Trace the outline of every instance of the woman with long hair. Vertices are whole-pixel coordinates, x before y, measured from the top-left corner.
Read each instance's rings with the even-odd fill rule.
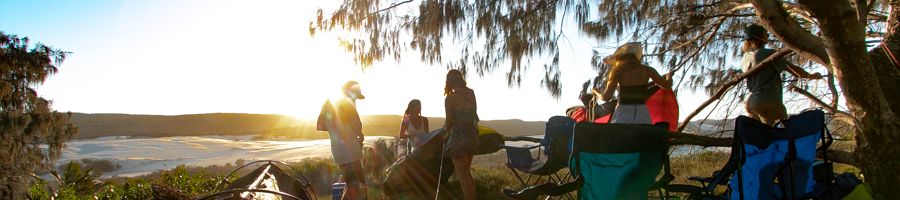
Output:
[[[408,155],[413,149],[413,147],[417,147],[420,143],[421,135],[427,133],[429,129],[428,119],[421,115],[421,103],[419,99],[414,99],[409,102],[405,112],[404,113],[400,127],[400,138],[407,138],[406,151]]]
[[[652,123],[648,109],[644,103],[651,95],[648,91],[651,82],[665,89],[670,89],[671,85],[670,78],[665,78],[658,73],[655,69],[641,63],[642,54],[642,47],[640,43],[634,42],[625,44],[618,48],[614,54],[603,61],[612,66],[611,71],[606,81],[606,87],[604,91],[593,90],[595,94],[603,101],[609,101],[613,98],[613,94],[618,90],[618,103],[612,116],[611,123],[647,124]]]
[[[462,73],[458,70],[451,70],[447,72],[446,83],[444,91],[445,99],[446,122],[444,126],[444,130],[448,130],[449,138],[444,149],[445,156],[451,158],[454,168],[454,173],[459,181],[463,194],[465,200],[474,200],[477,198],[475,184],[470,171],[473,156],[476,152],[478,145],[477,120],[477,105],[474,91],[466,86],[466,82]]]

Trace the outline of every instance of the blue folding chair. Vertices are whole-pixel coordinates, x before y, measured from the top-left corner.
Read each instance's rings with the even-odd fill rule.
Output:
[[[791,117],[778,123],[775,127],[769,126],[749,117],[741,116],[736,119],[735,128],[735,140],[730,158],[723,169],[709,178],[689,178],[701,182],[702,187],[687,185],[669,185],[670,192],[680,192],[689,193],[691,199],[804,199],[816,197],[817,188],[825,187],[828,178],[817,181],[813,175],[814,163],[821,163],[828,166],[832,163],[827,159],[827,150],[832,141],[832,137],[825,127],[824,114],[821,110],[811,110]],[[722,197],[713,193],[718,185],[728,185],[728,190]],[[821,151],[824,156],[824,161],[816,162],[817,151]],[[822,146],[816,146],[820,141]]]
[[[571,180],[571,176],[568,172],[562,173],[560,171],[568,166],[568,161],[570,153],[572,132],[575,122],[570,118],[562,116],[555,116],[550,118],[546,124],[545,131],[543,139],[531,137],[517,137],[507,138],[506,141],[526,141],[535,143],[535,145],[519,146],[515,146],[503,145],[506,152],[508,161],[506,165],[512,172],[522,185],[522,188],[548,183],[558,184]],[[526,173],[527,177],[523,177],[519,172]],[[506,194],[510,194],[516,191],[508,190]]]

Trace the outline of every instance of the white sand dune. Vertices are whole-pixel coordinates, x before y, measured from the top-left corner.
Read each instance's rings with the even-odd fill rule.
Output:
[[[330,144],[328,140],[252,140],[252,136],[178,136],[176,137],[143,138],[109,137],[72,141],[68,143],[58,164],[62,164],[83,159],[109,160],[121,166],[118,170],[103,173],[103,177],[120,176],[137,176],[164,169],[169,169],[182,165],[199,166],[222,165],[241,159],[248,161],[259,160],[276,160],[288,162],[317,157],[330,158]],[[703,148],[696,146],[680,146],[674,149],[672,156],[677,156],[710,150],[717,151],[727,151],[727,148]],[[505,161],[505,154],[502,150],[494,156],[481,156],[491,158],[487,165],[498,165]],[[506,142],[508,146],[538,145],[529,142]],[[370,143],[380,138],[389,138],[381,136],[371,136],[366,138],[366,143]],[[539,139],[543,136],[531,136]]]

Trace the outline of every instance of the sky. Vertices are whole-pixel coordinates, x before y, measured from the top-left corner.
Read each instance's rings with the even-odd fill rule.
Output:
[[[367,99],[358,102],[359,113],[365,115],[402,114],[410,99],[421,99],[425,116],[443,116],[443,83],[447,68],[441,65],[421,64],[415,51],[404,56],[400,63],[390,60],[376,63],[366,71],[353,63],[352,56],[340,48],[335,34],[318,32],[314,38],[308,34],[308,24],[319,7],[327,12],[340,4],[335,1],[276,1],[268,0],[248,1],[202,0],[180,1],[103,1],[95,0],[73,1],[20,1],[0,0],[0,31],[24,37],[72,53],[59,68],[59,72],[37,88],[39,94],[52,102],[55,110],[88,113],[117,113],[170,115],[204,113],[248,113],[283,114],[309,120],[316,116],[324,100],[337,96],[339,87],[348,80],[358,80]],[[582,83],[598,74],[590,66],[591,51],[600,47],[617,46],[628,41],[596,41],[580,35],[574,27],[566,31],[568,40],[560,42],[560,65],[563,87],[561,99],[552,98],[539,84],[544,71],[541,66],[530,66],[520,87],[507,87],[503,68],[483,77],[470,75],[466,78],[478,99],[480,118],[487,120],[500,119],[545,120],[551,116],[564,114],[566,108],[581,104],[577,99]],[[706,99],[706,95],[683,91],[679,95],[682,119]],[[613,52],[608,47],[600,52]]]

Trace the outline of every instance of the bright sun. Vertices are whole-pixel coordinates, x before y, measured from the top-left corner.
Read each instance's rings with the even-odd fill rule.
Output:
[[[348,68],[355,68],[354,64],[346,67],[305,67],[302,69],[298,69],[293,73],[301,74],[292,88],[286,90],[284,96],[293,101],[289,104],[293,107],[287,109],[285,113],[299,120],[312,120],[317,118],[323,104],[326,100],[339,98],[341,96],[340,87],[348,80],[353,80],[360,76],[358,70],[348,70]],[[329,66],[324,64],[313,64],[309,66]]]

